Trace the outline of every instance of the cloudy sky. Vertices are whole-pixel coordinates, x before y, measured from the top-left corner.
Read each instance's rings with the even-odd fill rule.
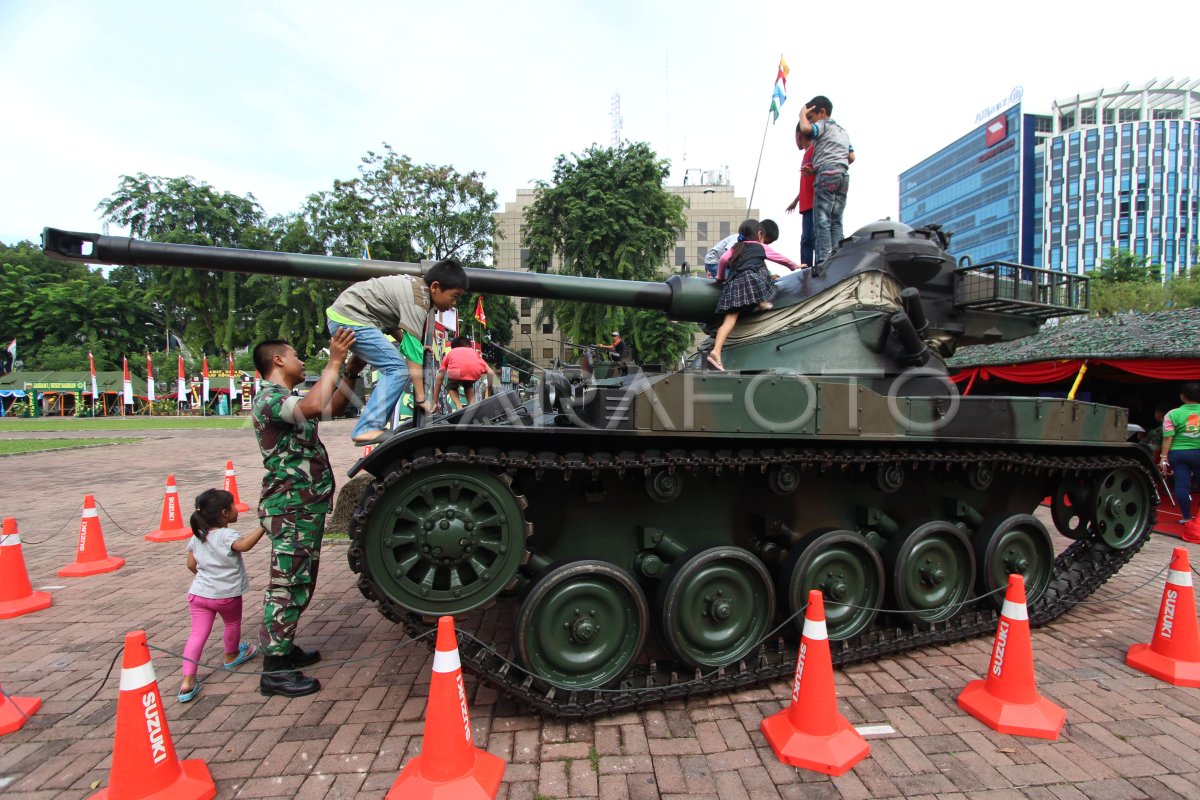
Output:
[[[1172,20],[1192,32],[1198,17],[1185,3],[1146,0],[1133,7],[1106,2],[909,3],[685,2],[538,0],[531,2],[192,2],[0,0],[0,177],[0,241],[36,240],[43,226],[98,231],[97,204],[115,190],[121,174],[190,175],[223,191],[254,195],[270,215],[298,210],[307,195],[355,174],[361,156],[387,142],[416,161],[485,172],[501,203],[552,173],[555,156],[611,142],[610,102],[619,93],[624,139],[648,142],[673,164],[676,184],[684,168],[729,169],[739,196],[749,196],[765,127],[766,141],[753,204],[783,222],[785,241],[798,238],[798,223],[782,214],[796,190],[799,161],[791,130],[804,101],[819,93],[830,97],[857,150],[846,214],[847,230],[897,212],[897,174],[975,127],[976,112],[1023,85],[1026,111],[1048,112],[1052,100],[1104,87],[1186,76],[1200,70],[1193,47],[1173,46]],[[791,64],[787,101],[778,125],[764,125],[780,54]]]

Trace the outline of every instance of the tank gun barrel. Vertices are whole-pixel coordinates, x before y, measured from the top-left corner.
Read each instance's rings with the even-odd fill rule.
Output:
[[[389,275],[421,276],[426,264],[153,242],[130,238],[44,228],[42,249],[49,257],[59,260],[93,264],[176,267],[203,270],[230,271],[311,279],[358,281]],[[476,268],[466,268],[472,292],[615,305],[663,311],[673,320],[702,322],[713,318],[718,292],[710,280],[674,276],[663,282],[633,281]]]

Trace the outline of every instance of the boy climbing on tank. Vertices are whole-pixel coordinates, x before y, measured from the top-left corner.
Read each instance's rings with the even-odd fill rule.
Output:
[[[425,334],[431,312],[435,308],[442,311],[451,309],[468,288],[468,278],[460,263],[451,258],[436,263],[425,272],[423,280],[411,276],[391,275],[356,283],[344,290],[326,311],[329,332],[334,335],[339,329],[348,328],[357,335],[352,351],[379,371],[379,378],[352,432],[353,442],[360,444],[375,442],[388,435],[385,425],[402,393],[407,378],[412,378],[414,404],[430,414],[435,410],[433,398],[424,396],[423,363]],[[398,347],[387,339],[386,334],[392,334],[398,343]]]

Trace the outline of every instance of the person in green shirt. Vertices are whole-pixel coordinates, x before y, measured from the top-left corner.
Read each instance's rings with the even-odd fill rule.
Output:
[[[1183,522],[1189,522],[1192,517],[1191,484],[1193,473],[1200,473],[1200,381],[1184,383],[1180,393],[1181,406],[1171,411],[1164,417],[1160,461],[1160,467],[1166,473],[1168,466],[1174,472],[1174,493]]]
[[[320,690],[319,680],[304,676],[298,669],[320,661],[320,652],[300,650],[294,643],[299,618],[313,597],[326,518],[334,495],[334,479],[329,457],[318,433],[318,422],[343,413],[365,362],[357,357],[351,359],[339,381],[339,372],[356,338],[353,330],[341,329],[331,338],[329,360],[316,384],[303,398],[292,393],[305,377],[304,363],[286,340],[267,340],[255,345],[253,362],[264,378],[252,410],[255,432],[265,468],[258,517],[272,544],[268,585],[264,599],[264,621],[260,639],[266,649],[259,691],[264,695],[299,697]]]

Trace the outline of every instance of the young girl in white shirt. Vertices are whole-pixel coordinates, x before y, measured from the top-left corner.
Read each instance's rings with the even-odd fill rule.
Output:
[[[224,629],[224,668],[232,669],[257,655],[256,645],[240,641],[242,610],[242,595],[250,588],[242,554],[253,547],[264,534],[262,526],[244,536],[229,526],[237,521],[238,513],[231,493],[220,489],[208,489],[196,498],[196,509],[190,520],[194,536],[189,541],[187,567],[196,576],[189,590],[188,602],[192,620],[191,632],[183,654],[182,681],[178,700],[185,703],[194,699],[201,689],[196,677],[200,657],[217,615],[222,618]]]

